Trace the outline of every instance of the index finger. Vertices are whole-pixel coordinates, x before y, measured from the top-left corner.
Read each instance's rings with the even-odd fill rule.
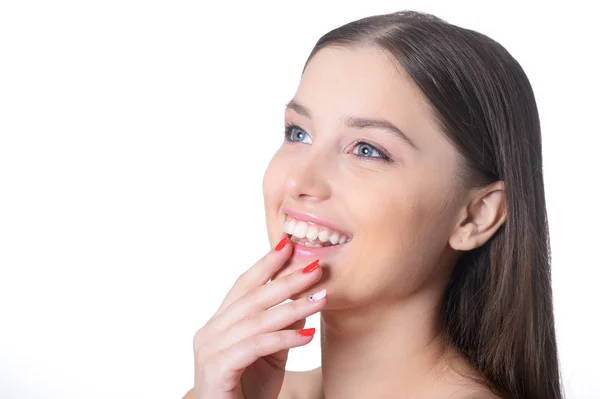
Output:
[[[284,234],[279,243],[250,268],[240,275],[230,290],[225,297],[221,305],[215,315],[222,313],[230,305],[246,294],[254,288],[267,283],[272,277],[284,264],[291,254],[293,245],[288,234]]]

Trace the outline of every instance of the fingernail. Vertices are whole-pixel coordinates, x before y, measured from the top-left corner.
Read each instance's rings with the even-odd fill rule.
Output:
[[[302,336],[313,336],[315,333],[315,328],[310,328],[306,329],[298,330],[298,333]]]
[[[279,251],[284,248],[288,241],[289,240],[289,236],[286,234],[280,241],[277,245],[275,249],[277,251]]]
[[[303,269],[303,273],[307,274],[317,269],[319,265],[319,260],[317,259],[308,265]]]
[[[308,299],[313,302],[317,301],[324,298],[326,295],[326,289],[324,289],[322,290],[317,292],[310,295]]]

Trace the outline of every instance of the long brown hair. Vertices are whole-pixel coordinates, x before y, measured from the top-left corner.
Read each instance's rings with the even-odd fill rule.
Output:
[[[475,188],[499,180],[504,181],[507,203],[507,217],[505,223],[485,245],[463,254],[455,266],[446,292],[442,309],[445,335],[448,343],[461,351],[481,374],[484,382],[491,390],[504,397],[553,399],[562,397],[554,325],[550,267],[550,249],[542,169],[540,122],[533,91],[527,76],[519,64],[503,46],[483,34],[453,25],[433,15],[414,11],[401,12],[367,17],[344,25],[331,31],[320,38],[308,58],[304,67],[319,50],[327,46],[373,45],[388,51],[408,73],[430,103],[440,127],[462,156],[465,182]]]

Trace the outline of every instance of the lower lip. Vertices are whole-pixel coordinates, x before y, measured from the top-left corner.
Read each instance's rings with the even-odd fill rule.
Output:
[[[292,256],[299,258],[309,258],[314,259],[315,257],[320,259],[329,256],[333,255],[343,248],[347,245],[347,243],[341,244],[325,247],[309,247],[293,242],[293,251]]]

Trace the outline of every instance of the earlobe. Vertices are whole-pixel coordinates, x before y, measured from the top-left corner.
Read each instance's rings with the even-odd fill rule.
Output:
[[[461,219],[448,241],[450,246],[457,251],[467,251],[479,247],[489,240],[505,221],[507,214],[507,206],[504,185],[504,181],[498,181],[476,191],[471,200],[466,206]]]
[[[469,228],[470,223],[467,225],[460,227],[450,236],[449,240],[449,244],[454,250],[459,251],[466,251],[473,248],[469,238],[471,235]]]

